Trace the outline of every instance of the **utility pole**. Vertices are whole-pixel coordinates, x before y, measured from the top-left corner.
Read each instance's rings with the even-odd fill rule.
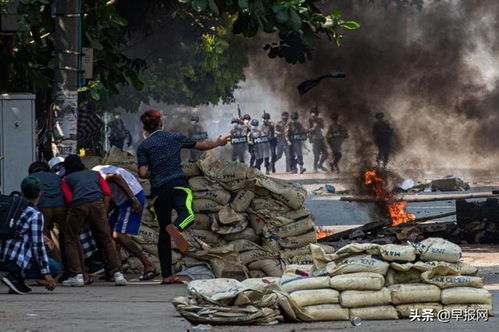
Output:
[[[55,24],[54,43],[55,49],[54,104],[55,119],[54,124],[55,127],[53,132],[59,155],[64,156],[77,153],[77,145],[78,89],[81,72],[81,35],[80,31],[81,23],[81,12],[82,0],[55,0],[54,14],[55,16]]]

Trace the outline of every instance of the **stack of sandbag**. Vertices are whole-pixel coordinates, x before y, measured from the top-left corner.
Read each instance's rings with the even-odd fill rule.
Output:
[[[383,245],[368,243],[355,243],[347,245],[332,253],[314,244],[310,245],[313,258],[313,266],[307,265],[288,267],[280,282],[280,286],[297,308],[297,320],[305,321],[328,320],[343,320],[355,317],[366,319],[391,319],[406,318],[415,313],[433,312],[435,319],[439,310],[482,310],[493,316],[491,293],[483,288],[483,278],[475,276],[477,268],[465,263],[460,262],[461,250],[459,246],[441,238],[429,238],[418,243],[409,243],[405,245]]]
[[[174,265],[175,272],[183,271],[195,262],[203,262],[209,265],[216,278],[233,278],[239,280],[269,276],[281,277],[283,264],[311,262],[311,253],[308,244],[316,242],[315,224],[308,210],[302,207],[307,193],[302,187],[286,181],[266,177],[259,171],[240,163],[229,162],[208,154],[207,157],[197,162],[183,165],[193,197],[194,222],[185,233],[190,245],[190,250],[181,256]],[[174,253],[177,257],[180,253],[174,249]]]
[[[273,279],[248,279],[242,282],[232,279],[219,278],[221,279],[203,280],[198,280],[190,282],[187,288],[189,293],[188,297],[177,297],[172,301],[176,309],[183,317],[196,324],[216,324],[273,325],[283,320],[278,305],[278,294],[273,291],[269,285],[273,284]]]

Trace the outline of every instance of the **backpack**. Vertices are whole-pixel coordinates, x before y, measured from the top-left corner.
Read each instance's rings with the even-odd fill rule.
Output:
[[[28,201],[18,193],[13,192],[10,196],[0,195],[0,240],[4,240],[16,238],[19,234],[16,234],[16,226],[19,219],[23,211],[28,205]]]

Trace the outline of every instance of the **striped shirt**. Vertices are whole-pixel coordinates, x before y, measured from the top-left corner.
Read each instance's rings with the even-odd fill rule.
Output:
[[[43,237],[43,231],[44,221],[42,213],[34,205],[28,205],[22,213],[17,223],[17,231],[22,237],[18,239],[0,240],[0,262],[14,261],[23,271],[28,269],[34,261],[39,267],[42,275],[50,274],[49,264]]]

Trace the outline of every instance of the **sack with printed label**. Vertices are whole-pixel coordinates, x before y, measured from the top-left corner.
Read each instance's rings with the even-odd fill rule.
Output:
[[[329,288],[330,278],[328,277],[308,277],[297,275],[293,275],[288,277],[284,276],[281,280],[280,284],[282,289],[287,292],[291,292],[299,290]]]
[[[436,267],[441,266],[447,267],[452,270],[461,275],[474,275],[478,272],[478,268],[469,264],[460,262],[456,263],[451,263],[440,261],[430,261],[426,262],[418,261],[414,263],[398,263],[392,262],[390,265],[391,268],[398,271],[409,271],[410,269],[414,269],[422,272],[430,270]]]
[[[195,218],[192,224],[189,228],[191,229],[210,230],[211,230],[211,220],[209,215],[199,213],[195,213]]]
[[[217,212],[221,210],[223,206],[211,200],[207,199],[194,199],[193,202],[192,207],[193,205],[193,210],[197,213],[208,213]]]
[[[265,250],[251,250],[240,253],[240,259],[242,264],[246,265],[255,261],[262,260],[271,259],[276,258],[278,254],[277,253],[273,253]]]
[[[254,168],[251,168],[244,164],[220,159],[214,154],[208,154],[205,158],[198,161],[198,166],[203,174],[214,181],[223,183],[241,179],[250,179],[262,177],[263,175],[260,171]]]
[[[336,251],[336,255],[341,258],[360,254],[378,255],[380,246],[379,244],[371,243],[353,243],[346,245]]]
[[[185,232],[186,234],[190,234],[196,239],[200,240],[209,244],[219,244],[219,235],[210,231],[206,230],[191,229],[187,229]]]
[[[247,210],[251,204],[252,201],[255,195],[254,193],[248,190],[241,190],[236,193],[236,194],[230,203],[230,206],[234,211],[239,212],[243,212]]]
[[[257,211],[285,211],[289,209],[286,205],[282,203],[277,200],[270,198],[254,198],[251,203],[251,206],[252,210]]]
[[[242,231],[241,232],[228,234],[223,235],[223,238],[228,241],[241,240],[246,240],[255,242],[259,239],[254,230],[253,229],[248,227]]]
[[[344,307],[348,308],[361,307],[366,307],[383,305],[392,303],[391,294],[389,288],[382,288],[381,290],[373,291],[366,291],[348,290],[341,292],[340,297],[340,304]]]
[[[257,186],[263,187],[271,192],[273,197],[286,205],[292,209],[298,209],[302,207],[307,193],[305,189],[300,186],[290,182],[278,179],[263,177],[255,179]]]
[[[407,271],[398,271],[390,267],[385,278],[385,285],[389,286],[394,284],[417,283],[422,283],[421,275],[421,271],[415,269],[411,269]]]
[[[256,234],[261,235],[266,224],[263,218],[255,214],[249,213],[248,216],[250,227],[254,230]]]
[[[421,260],[426,261],[443,261],[453,263],[458,263],[461,257],[461,249],[458,245],[451,242],[447,240],[440,238],[429,238],[425,240],[414,244],[414,245],[418,252]]]
[[[482,288],[484,285],[483,278],[474,276],[463,276],[459,275],[449,268],[441,266],[422,273],[421,276],[422,280],[426,283],[435,285],[443,289],[447,288],[456,287],[469,287]]]
[[[241,223],[247,221],[247,217],[246,214],[235,212],[229,205],[222,207],[222,208],[218,213],[218,219],[221,224],[223,224],[227,225]]]
[[[238,252],[243,252],[251,250],[261,250],[265,249],[254,242],[243,239],[239,239],[241,240],[235,240],[230,242],[229,244],[233,246],[235,251]]]
[[[298,305],[303,306],[317,305],[324,304],[339,304],[339,292],[330,288],[326,288],[324,289],[320,289],[302,290],[291,292],[290,296]]]
[[[342,291],[347,290],[381,290],[384,286],[385,282],[385,278],[381,274],[369,272],[361,272],[357,273],[352,273],[348,274],[338,275],[331,277],[331,288]]]
[[[401,318],[408,318],[412,316],[416,313],[420,315],[424,313],[433,315],[433,317],[437,317],[438,312],[443,309],[442,303],[432,302],[428,303],[419,303],[403,304],[395,306],[395,307]]]
[[[311,231],[301,235],[286,238],[280,239],[278,240],[279,244],[282,248],[290,249],[302,247],[311,243],[315,243],[317,240],[317,235],[314,229]]]
[[[378,273],[384,275],[386,274],[389,267],[389,263],[376,256],[372,255],[359,255],[345,258],[337,263],[336,265],[333,261],[327,264],[326,269],[331,276],[349,273],[362,272],[369,272]]]
[[[231,197],[230,193],[224,190],[204,190],[202,191],[194,191],[193,193],[193,197],[195,200],[198,199],[208,199],[222,205],[225,205],[229,203]]]
[[[310,216],[310,212],[308,209],[304,208],[301,208],[297,210],[291,210],[284,212],[283,217],[296,221],[307,217]]]
[[[212,231],[218,234],[223,234],[221,235],[229,234],[240,233],[247,228],[248,224],[248,220],[244,220],[238,223],[234,224],[225,225],[219,222],[218,218],[214,217],[212,219],[212,226],[211,224]]]
[[[381,306],[364,307],[356,308],[350,308],[350,319],[354,319],[356,317],[366,320],[391,320],[398,319],[398,313],[393,305],[385,305]]]
[[[410,303],[433,302],[440,302],[440,298],[441,290],[437,286],[425,284],[398,284],[387,287],[390,289],[392,297],[392,303],[396,305]]]
[[[492,304],[492,295],[488,290],[484,289],[475,288],[469,287],[456,287],[452,288],[444,289],[441,292],[441,302],[446,305],[451,304]]]
[[[205,177],[203,176],[196,176],[188,179],[188,183],[189,187],[193,192],[198,191],[204,191],[208,190],[212,191],[219,190],[223,190],[222,186],[218,184],[211,181]]]
[[[262,237],[262,247],[263,247],[267,250],[271,251],[272,252],[279,252],[281,249],[278,242],[275,238],[271,237],[272,238]]]
[[[416,260],[416,250],[413,246],[407,245],[403,245],[388,244],[380,246],[379,251],[380,256],[386,261],[398,261],[411,262]]]
[[[303,234],[308,232],[314,230],[315,224],[311,218],[307,218],[299,220],[290,223],[279,227],[273,227],[268,229],[269,232],[281,238],[286,238]]]
[[[266,276],[273,277],[281,277],[283,273],[281,262],[277,259],[263,259],[265,260],[260,260],[252,262],[253,263],[248,264],[248,268],[253,269],[259,270],[263,271],[266,275]]]
[[[209,263],[216,278],[228,278],[235,279],[241,281],[247,279],[249,275],[248,269],[243,265],[239,262],[237,254],[226,254],[228,255],[220,256],[214,255],[209,258]]]
[[[196,176],[201,175],[201,172],[199,168],[196,163],[191,163],[187,162],[189,163],[184,163],[181,165],[183,173],[184,173],[186,177],[192,177]]]

